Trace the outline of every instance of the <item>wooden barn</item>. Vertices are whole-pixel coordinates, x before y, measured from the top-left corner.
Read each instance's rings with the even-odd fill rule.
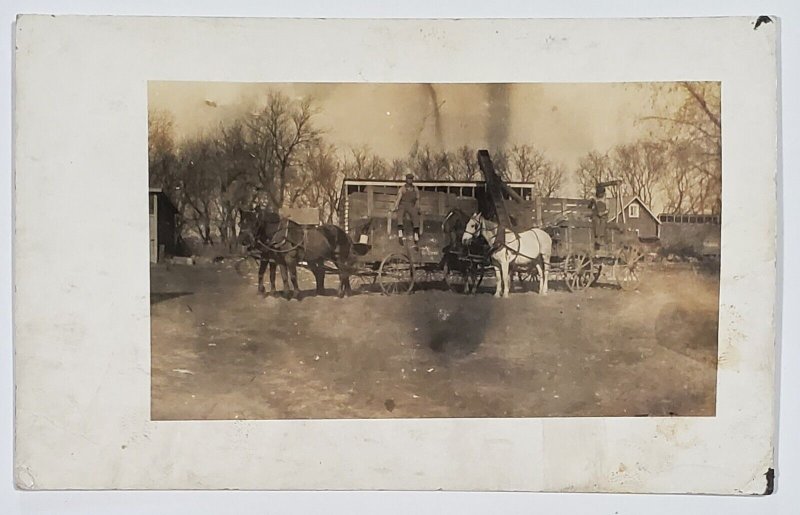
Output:
[[[621,222],[624,218],[624,224],[626,228],[636,233],[641,240],[655,240],[660,238],[661,228],[662,223],[659,219],[638,196],[622,197],[622,207],[616,207],[614,199],[609,200],[609,220],[616,219]]]
[[[178,211],[167,195],[159,188],[149,188],[150,263],[157,263],[167,256],[174,256],[179,254],[179,237],[176,220]]]

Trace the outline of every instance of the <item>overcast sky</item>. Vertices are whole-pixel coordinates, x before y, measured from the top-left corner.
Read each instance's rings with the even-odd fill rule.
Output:
[[[659,85],[634,83],[532,84],[383,84],[349,83],[343,84],[303,83],[289,84],[197,82],[150,82],[149,87],[149,108],[170,111],[174,117],[176,138],[180,139],[215,129],[219,124],[251,111],[265,100],[270,89],[280,91],[293,98],[312,96],[321,112],[315,117],[316,126],[323,129],[327,140],[343,150],[366,145],[374,152],[387,159],[406,156],[416,140],[437,149],[454,150],[465,144],[474,148],[493,148],[498,145],[530,144],[543,151],[548,158],[566,165],[570,179],[563,194],[575,194],[575,184],[571,176],[581,156],[592,150],[604,152],[617,144],[632,141],[652,130],[652,124],[642,123],[641,119],[654,113],[653,100],[657,97],[659,105],[670,103],[668,95],[654,96]]]

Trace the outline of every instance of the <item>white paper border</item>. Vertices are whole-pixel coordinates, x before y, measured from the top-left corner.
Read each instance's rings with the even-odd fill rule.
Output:
[[[23,17],[17,24],[15,200],[15,370],[17,385],[16,481],[24,488],[165,488],[542,490],[761,493],[766,485],[763,474],[772,464],[774,358],[776,107],[775,47],[777,22],[753,31],[752,18],[674,20],[490,20],[435,21],[196,19],[42,17]],[[133,192],[146,190],[146,80],[205,80],[266,82],[589,82],[719,80],[723,82],[723,250],[719,354],[727,356],[719,370],[716,418],[636,419],[479,419],[150,423],[149,416],[149,281],[146,200]],[[592,462],[581,475],[574,463]]]

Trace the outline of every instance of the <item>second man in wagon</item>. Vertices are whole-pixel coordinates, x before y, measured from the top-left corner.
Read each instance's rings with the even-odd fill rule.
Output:
[[[398,234],[399,242],[403,245],[404,231],[404,225],[407,214],[410,217],[413,225],[413,236],[415,244],[419,241],[419,227],[420,223],[419,200],[419,190],[413,182],[414,178],[412,174],[407,174],[405,178],[405,182],[400,188],[394,206],[393,211],[397,213]]]

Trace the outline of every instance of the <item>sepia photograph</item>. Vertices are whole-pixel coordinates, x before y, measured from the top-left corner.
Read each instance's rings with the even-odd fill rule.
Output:
[[[24,15],[15,20],[13,223],[14,485],[21,490],[175,490],[545,492],[768,495],[779,489],[777,430],[786,400],[781,388],[781,200],[780,21],[777,17],[589,19],[327,19]]]
[[[152,81],[148,83],[151,351],[151,418],[155,420],[266,419],[715,416],[716,406],[722,163],[720,82],[582,83],[249,83]]]

